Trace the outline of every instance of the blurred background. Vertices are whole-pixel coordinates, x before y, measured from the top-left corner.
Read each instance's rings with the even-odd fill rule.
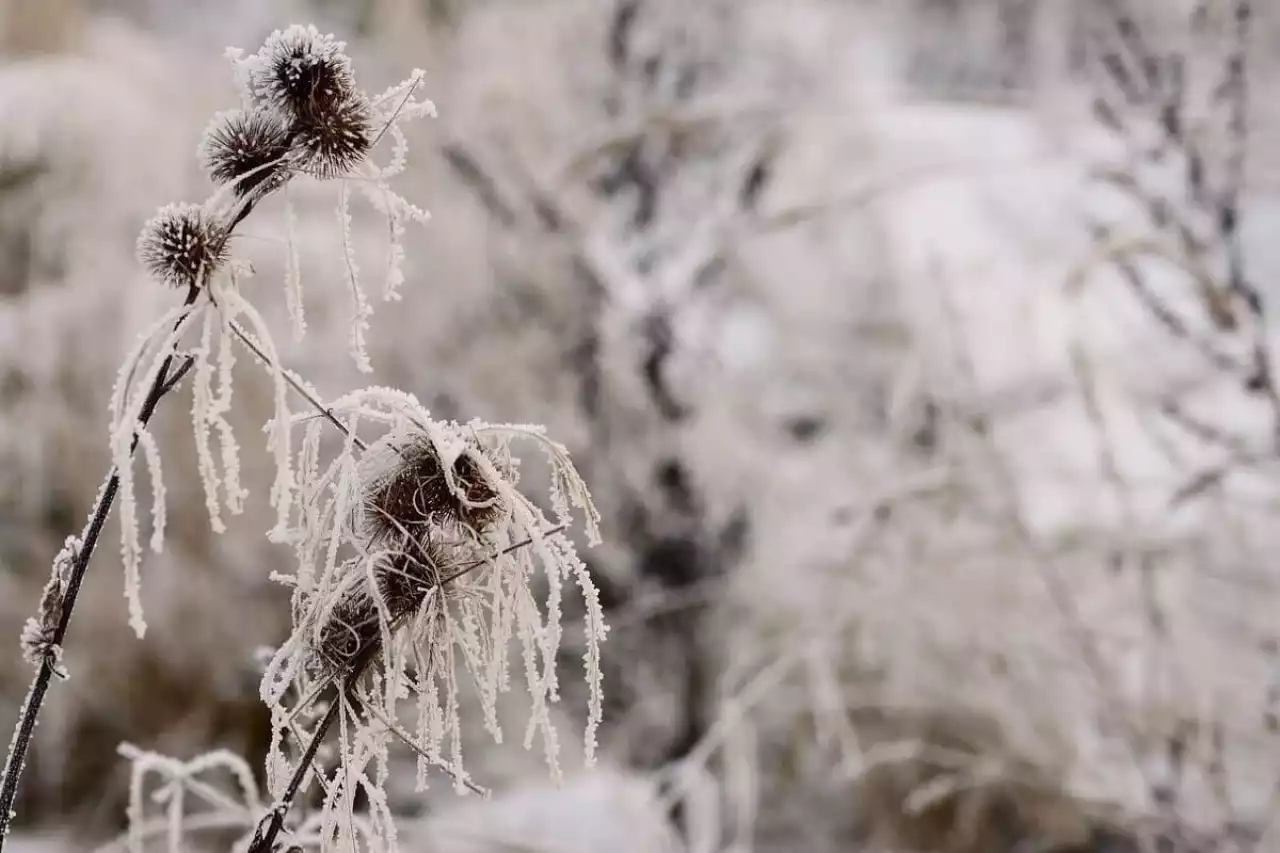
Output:
[[[347,39],[363,86],[378,92],[420,66],[440,117],[417,126],[401,191],[435,218],[409,235],[404,301],[376,312],[369,338],[376,382],[410,390],[439,416],[542,423],[572,451],[604,515],[605,544],[586,552],[609,615],[601,766],[551,787],[539,757],[476,737],[469,764],[494,799],[455,798],[447,781],[397,797],[404,849],[428,851],[882,851],[886,853],[1205,853],[1280,850],[1280,626],[1276,625],[1280,422],[1273,308],[1280,300],[1280,4],[1219,0],[0,0],[0,638],[0,704],[10,725],[31,674],[15,642],[65,536],[79,530],[106,467],[107,399],[124,350],[176,297],[148,281],[133,259],[135,234],[159,204],[209,195],[195,148],[212,113],[236,105],[225,46],[254,50],[275,27],[310,21]],[[254,502],[220,537],[209,531],[182,392],[157,414],[169,490],[168,548],[144,564],[145,640],[128,630],[118,557],[99,551],[65,650],[72,677],[51,695],[19,802],[20,836],[38,850],[87,849],[122,830],[129,770],[120,741],[182,757],[225,747],[260,765],[267,738],[256,651],[288,634],[288,594],[267,576],[291,556],[264,538],[270,464],[256,430],[270,413],[271,390],[250,365],[239,384],[236,410]],[[345,353],[350,308],[330,187],[295,187],[309,332],[284,358],[328,395],[364,384]],[[268,204],[248,221],[236,250],[256,266],[246,294],[284,330],[283,210]],[[574,640],[568,640],[560,731],[571,744],[586,714]],[[386,222],[358,212],[353,233],[367,270],[386,253]]]

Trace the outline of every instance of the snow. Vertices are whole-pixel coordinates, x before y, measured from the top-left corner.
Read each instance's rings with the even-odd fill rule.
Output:
[[[665,853],[674,849],[670,826],[659,807],[652,781],[620,770],[603,768],[566,779],[561,786],[529,784],[498,795],[488,802],[471,802],[445,809],[441,815],[404,827],[405,846],[418,844],[465,853],[496,853],[516,847],[558,853]]]

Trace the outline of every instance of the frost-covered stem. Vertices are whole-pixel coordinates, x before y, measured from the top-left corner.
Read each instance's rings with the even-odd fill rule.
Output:
[[[341,703],[335,698],[310,740],[283,795],[260,824],[247,853],[273,853],[275,840],[281,830],[292,804],[300,790],[304,779],[316,756],[324,736],[337,718]]]
[[[342,704],[340,695],[335,697],[310,739],[283,794],[260,823],[247,853],[274,853],[275,841],[313,763],[325,736],[336,720]],[[381,648],[381,641],[375,638],[360,654],[351,673],[344,681],[340,691],[350,691],[371,661],[375,658]]]
[[[367,444],[357,436],[352,435],[349,428],[336,417],[331,409],[325,406],[288,369],[282,369],[281,373],[287,383],[302,397],[346,437],[349,437],[359,450],[364,451],[368,449]],[[233,334],[269,368],[274,367],[270,359],[254,341],[232,320],[229,325]]]
[[[54,659],[47,656],[38,670],[22,706],[5,765],[0,797],[0,850],[2,850],[15,814],[13,807],[36,723],[55,669]],[[118,493],[120,481],[119,471],[113,467],[101,491],[86,527],[63,594],[61,614],[52,638],[52,648],[61,648],[71,619],[79,590],[89,563]],[[193,359],[185,356],[174,369],[175,355],[170,353],[165,359],[147,395],[138,417],[141,426],[146,427],[163,395],[172,390],[193,365]],[[191,307],[200,292],[193,287],[187,294],[185,306]],[[130,448],[131,453],[136,449],[139,439],[135,431]]]

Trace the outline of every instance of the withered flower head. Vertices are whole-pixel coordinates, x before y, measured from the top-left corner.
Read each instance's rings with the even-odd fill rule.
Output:
[[[359,654],[380,638],[382,613],[396,621],[418,611],[429,593],[445,581],[485,562],[489,549],[476,538],[511,512],[492,473],[501,470],[478,442],[469,438],[448,441],[448,449],[443,453],[426,431],[395,432],[370,447],[362,456],[358,475],[363,498],[352,522],[364,556],[347,565],[349,581],[321,619],[312,646],[311,667],[329,676],[349,673]],[[373,559],[373,584],[357,560]]]
[[[270,36],[258,53],[244,61],[243,68],[249,96],[261,110],[275,115],[290,135],[287,142],[298,160],[297,167],[318,178],[327,179],[347,174],[364,158],[372,144],[374,111],[366,95],[357,88],[350,58],[344,53],[345,43],[318,32],[314,26],[294,26]]]
[[[363,532],[371,543],[382,546],[403,542],[406,537],[419,541],[431,538],[437,531],[460,527],[479,533],[502,519],[509,511],[497,485],[490,480],[481,464],[486,452],[478,443],[467,441],[449,465],[448,476],[439,450],[425,434],[392,437],[374,454],[365,456],[369,462],[362,515]]]
[[[345,175],[358,165],[368,152],[373,140],[372,110],[363,95],[352,95],[333,103],[329,109],[297,116],[292,126],[295,148],[300,156],[301,168],[316,177],[326,179]]]
[[[377,640],[381,632],[377,607],[365,588],[357,587],[349,590],[336,602],[320,626],[318,637],[313,647],[311,665],[318,672],[340,676],[349,672],[361,653]]]
[[[172,204],[163,208],[144,225],[137,244],[137,255],[140,262],[156,279],[178,288],[203,286],[211,274],[228,260],[226,228],[198,204]]]
[[[429,539],[414,543],[408,551],[391,551],[379,557],[374,569],[377,591],[382,600],[382,607],[393,622],[416,613],[431,589],[474,564],[476,551],[474,546],[464,542]],[[321,624],[312,652],[311,667],[327,675],[341,677],[349,673],[360,655],[381,637],[380,610],[362,576],[357,576],[356,582],[342,593]],[[348,568],[357,571],[354,562]]]
[[[270,36],[254,59],[254,67],[250,77],[251,93],[276,109],[298,118],[328,113],[357,92],[350,58],[344,53],[345,43],[337,40],[331,35],[321,35],[314,26],[295,25]]]
[[[238,110],[224,113],[216,117],[206,132],[201,148],[202,158],[214,182],[220,184],[233,183],[236,195],[240,197],[271,192],[283,184],[289,173],[288,156],[291,149],[292,133],[276,114],[261,108],[249,112]]]

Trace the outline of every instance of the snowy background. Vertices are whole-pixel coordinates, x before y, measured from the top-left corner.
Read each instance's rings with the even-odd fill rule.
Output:
[[[235,101],[224,47],[254,48],[276,27],[307,20],[346,39],[365,85],[376,92],[420,66],[440,117],[416,127],[404,193],[434,218],[409,236],[404,301],[377,311],[369,337],[376,381],[410,390],[439,416],[542,423],[571,449],[604,514],[605,544],[586,552],[609,613],[603,765],[551,787],[539,757],[476,739],[471,772],[497,794],[490,802],[454,797],[447,782],[397,796],[406,851],[864,851],[1126,853],[1156,841],[1183,853],[1280,849],[1280,627],[1277,623],[1280,399],[1271,364],[1280,259],[1279,10],[1230,0],[0,0],[0,637],[0,707],[14,717],[30,674],[15,642],[64,537],[79,527],[107,464],[106,404],[119,360],[141,330],[175,301],[135,264],[135,234],[159,204],[209,193],[194,150],[211,115]],[[71,677],[50,698],[18,808],[32,850],[88,849],[121,831],[129,772],[119,742],[185,757],[220,746],[259,762],[268,738],[254,653],[288,632],[288,596],[267,577],[289,554],[265,538],[270,467],[261,443],[245,440],[246,483],[260,498],[220,536],[209,530],[180,393],[157,416],[169,478],[169,546],[144,564],[145,640],[128,630],[118,559],[105,548],[95,562],[65,652]],[[284,360],[330,395],[360,382],[345,351],[350,311],[330,193],[302,185],[296,194],[310,330]],[[284,329],[283,216],[266,209],[236,248],[255,264],[254,302]],[[237,423],[249,437],[271,410],[269,383],[248,371],[237,391]],[[385,222],[356,218],[356,245],[372,269],[385,249]],[[568,684],[559,722],[567,744],[582,727],[585,689]]]

